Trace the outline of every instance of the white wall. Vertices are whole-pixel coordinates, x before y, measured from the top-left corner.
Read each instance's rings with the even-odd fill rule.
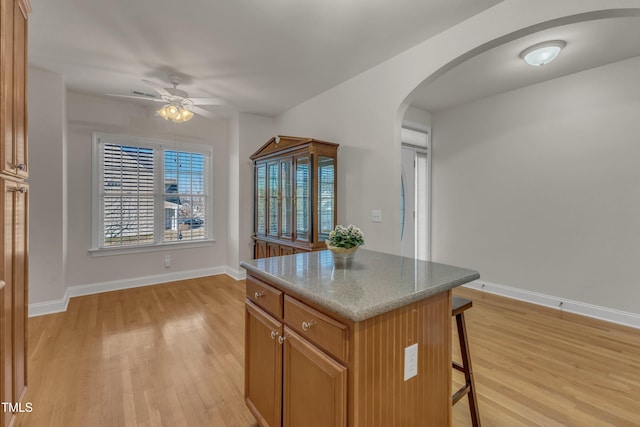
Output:
[[[230,123],[229,168],[230,172],[229,179],[228,228],[228,240],[227,257],[230,273],[237,277],[244,277],[244,270],[239,267],[240,261],[253,259],[253,241],[251,237],[253,230],[253,165],[249,157],[269,139],[275,135],[273,118],[253,114],[239,113]]]
[[[625,13],[636,16],[640,13],[638,1],[616,0],[553,1],[529,2],[518,0],[507,0],[351,79],[289,110],[277,118],[277,133],[284,134],[310,136],[340,143],[338,175],[340,190],[338,202],[338,222],[347,222],[359,225],[365,234],[367,248],[392,253],[400,253],[399,177],[400,173],[399,129],[407,107],[411,103],[410,93],[423,81],[434,78],[463,59],[487,50],[495,46],[540,30],[548,25],[576,22],[576,16],[594,18],[610,16],[607,10],[615,8],[630,8]],[[605,293],[600,280],[600,288],[591,282],[581,299],[638,313],[638,308],[620,300],[637,294],[625,284],[615,290],[620,295],[617,302],[601,299]],[[552,296],[562,293],[573,295],[572,285],[563,282],[547,285]],[[585,278],[584,269],[593,272],[593,268],[585,265],[577,258],[572,258],[575,277]],[[371,209],[382,209],[384,222],[378,224],[370,222]],[[459,239],[447,254],[461,249]],[[610,125],[599,130],[603,145],[607,134],[603,133]],[[476,262],[466,266],[465,259],[457,258],[462,266],[475,267]],[[483,206],[493,206],[496,200],[485,200]],[[493,269],[486,272],[480,269],[481,275],[494,275]],[[466,176],[467,183],[472,186],[475,177]],[[530,201],[531,209],[537,209],[541,205]],[[630,264],[626,268],[628,274],[634,261],[623,259]],[[468,209],[474,208],[461,202],[459,206]],[[495,260],[502,266],[509,268],[504,261]],[[443,256],[442,246],[435,253]],[[437,222],[432,229],[437,237]],[[433,125],[434,139],[438,130]],[[566,265],[567,259],[556,261]],[[606,278],[601,273],[597,279]],[[608,239],[603,246],[610,246]],[[528,252],[535,252],[533,245]],[[530,274],[521,270],[520,275]],[[512,234],[520,229],[511,229]]]
[[[640,227],[640,119],[639,57],[480,100],[433,115],[433,256],[436,261],[461,265],[480,270],[485,281],[635,313],[639,313],[637,302],[640,298],[640,247],[637,240]]]
[[[338,175],[340,186],[338,201],[338,222],[359,224],[365,233],[368,248],[398,254],[400,246],[399,178],[400,172],[399,128],[414,88],[460,58],[483,49],[489,49],[491,45],[547,21],[566,16],[617,7],[638,8],[637,0],[528,1],[520,0],[506,0],[499,4],[351,79],[307,101],[276,118],[274,132],[269,132],[269,119],[260,127],[255,139],[262,139],[262,133],[308,136],[340,143]],[[90,239],[90,132],[94,130],[161,136],[174,131],[160,125],[141,108],[112,100],[71,93],[69,97],[68,168],[69,257],[67,277],[69,285],[80,285],[110,280],[162,274],[163,253],[94,258],[86,253]],[[210,123],[196,131],[196,122],[190,122],[189,128],[197,133],[190,136],[211,141],[214,145],[216,171],[215,182],[216,198],[222,202],[215,205],[217,243],[208,250],[183,250],[174,255],[174,269],[193,269],[222,265],[237,265],[235,260],[228,259],[227,240],[234,232],[226,233],[227,215],[235,210],[220,205],[227,202],[230,188],[249,188],[241,179],[242,149],[251,154],[250,144],[234,147],[230,157],[226,143],[230,132],[225,123]],[[251,209],[245,209],[246,199],[243,195],[237,199],[240,222],[233,225],[239,259],[243,257],[241,240],[252,228]],[[237,183],[230,185],[226,177],[230,169],[236,175],[236,168],[229,169],[226,163],[230,158],[238,160]],[[383,223],[371,223],[370,216],[371,209],[382,209]],[[233,140],[243,141],[241,120]]]
[[[228,126],[226,121],[214,121],[195,116],[188,124],[177,125],[153,116],[153,111],[145,107],[113,99],[69,92],[67,97],[68,117],[68,183],[69,241],[67,271],[67,286],[78,286],[213,268],[226,266],[227,220]],[[157,252],[95,257],[88,252],[91,242],[91,196],[92,132],[104,132],[201,143],[213,146],[213,220],[215,243],[211,246],[199,248],[165,250]],[[165,270],[163,257],[169,253],[172,258],[172,267]]]
[[[65,135],[65,85],[61,75],[30,66],[28,71],[29,141],[29,217],[30,236],[31,242],[29,260],[29,303],[36,303],[63,298],[66,286],[65,268],[66,248],[66,199],[64,161],[66,140]]]
[[[425,110],[413,106],[409,106],[406,111],[403,117],[402,121],[404,126],[418,130],[425,130],[431,126],[432,120],[431,113]]]
[[[400,169],[399,128],[410,100],[409,95],[420,84],[460,58],[489,49],[495,45],[540,29],[540,24],[563,17],[618,7],[638,8],[638,2],[633,0],[616,0],[552,1],[530,2],[519,0],[507,0],[455,26],[363,73],[283,113],[276,119],[278,134],[309,136],[341,144],[337,173],[340,189],[338,199],[338,223],[355,223],[365,232],[366,248],[398,254],[400,250]],[[383,213],[383,223],[372,223],[370,217],[371,209],[380,209]]]
[[[176,126],[152,116],[152,111],[145,107],[106,98],[80,94],[66,91],[61,75],[33,67],[29,67],[29,138],[30,230],[29,303],[35,312],[64,309],[68,288],[92,285],[99,290],[101,284],[121,281],[135,283],[161,281],[161,277],[205,274],[226,269],[228,176],[228,125],[226,120],[213,121],[195,118],[186,126]],[[214,243],[206,247],[100,257],[92,257],[88,251],[91,244],[91,164],[92,135],[94,131],[170,139],[178,139],[212,145],[214,170],[213,189]],[[164,254],[172,255],[172,268],[164,269]]]
[[[240,234],[239,261],[253,259],[253,241],[250,237],[253,233],[254,211],[253,202],[254,180],[254,173],[253,164],[249,157],[275,135],[275,121],[272,117],[268,117],[251,114],[240,114],[240,184],[239,214],[241,221]]]

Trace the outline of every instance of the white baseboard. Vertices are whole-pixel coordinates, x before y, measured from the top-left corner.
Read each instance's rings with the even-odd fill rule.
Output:
[[[627,312],[558,297],[544,294],[491,283],[485,281],[477,280],[463,285],[464,286],[470,288],[518,300],[581,315],[631,327],[640,329],[640,315],[635,313]]]
[[[62,299],[29,304],[29,317],[33,317],[66,311],[70,298],[74,297],[126,289],[214,275],[226,274],[236,280],[245,280],[247,271],[232,268],[227,266],[210,268],[135,278],[68,287]],[[558,297],[478,280],[462,285],[470,288],[526,302],[615,323],[640,329],[640,315],[562,298]]]
[[[195,278],[215,275],[226,274],[237,280],[242,280],[240,271],[232,269],[226,266],[177,272],[159,275],[141,277],[137,278],[95,283],[68,287],[62,299],[37,303],[29,304],[29,317],[32,317],[62,312],[66,311],[68,304],[70,298],[74,297],[139,287]]]
[[[28,316],[32,317],[63,312],[67,310],[69,299],[68,293],[65,292],[65,296],[61,299],[49,301],[38,303],[29,304],[28,309]]]
[[[225,270],[225,273],[236,280],[245,280],[246,278],[246,270],[242,269],[238,270],[239,269],[234,269],[228,266],[227,266]]]

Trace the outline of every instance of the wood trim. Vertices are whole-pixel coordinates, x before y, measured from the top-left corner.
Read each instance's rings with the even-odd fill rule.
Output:
[[[290,152],[290,151],[308,147],[309,146],[323,146],[332,147],[332,149],[337,150],[338,144],[332,142],[324,141],[306,137],[283,136],[279,135],[270,139],[253,154],[250,157],[251,160],[255,160],[259,158],[265,158],[273,154],[281,154]]]
[[[30,4],[29,0],[15,0],[16,3],[19,7],[23,15],[25,20],[28,19],[28,14],[32,12],[32,8]]]
[[[5,282],[0,279],[0,356],[0,399],[5,402],[5,383],[6,379],[5,368],[6,347],[7,343],[6,336],[6,317],[7,311],[5,307]],[[12,414],[4,411],[0,411],[0,426],[3,427],[8,424]]]

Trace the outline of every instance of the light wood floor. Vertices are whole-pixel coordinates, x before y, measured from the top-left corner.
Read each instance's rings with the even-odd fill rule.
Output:
[[[474,373],[479,394],[479,407],[483,427],[492,426],[538,426],[615,427],[640,426],[640,330],[616,325],[463,288],[457,288],[453,294],[472,299],[474,306],[465,313]],[[466,398],[454,406],[454,427],[471,426]],[[454,359],[458,359],[458,340],[454,329]],[[463,380],[456,371],[453,378]]]
[[[150,426],[237,426],[248,427],[256,424],[243,402],[244,284],[224,275],[71,299],[67,313],[32,318],[29,322],[29,389],[23,401],[33,403],[33,412],[20,415],[15,427],[66,426]],[[468,330],[483,426],[640,426],[640,331],[573,316],[465,289],[458,289],[455,294],[474,299],[474,307],[466,313]],[[465,398],[453,408],[455,427],[471,426]]]
[[[67,313],[37,317],[29,320],[29,388],[23,401],[33,403],[33,412],[21,415],[16,426],[53,427],[146,426],[150,427],[251,426],[256,423],[245,405],[243,396],[244,324],[244,282],[236,282],[226,275],[74,298],[70,300]]]

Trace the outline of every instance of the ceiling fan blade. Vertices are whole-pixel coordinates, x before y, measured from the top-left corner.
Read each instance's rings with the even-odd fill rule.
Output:
[[[167,102],[160,98],[154,98],[142,96],[129,95],[111,94],[105,94],[108,96],[124,98],[134,99],[150,101],[159,102]]]
[[[193,103],[195,105],[229,105],[229,101],[225,99],[217,97],[211,97],[207,98],[189,98]]]
[[[171,94],[161,85],[155,82],[148,80],[143,79],[142,81],[146,84],[150,86],[160,94],[162,95],[171,96]]]
[[[216,116],[215,114],[209,111],[202,108],[195,106],[191,105],[189,106],[185,106],[186,109],[196,114],[209,118],[215,118]]]

